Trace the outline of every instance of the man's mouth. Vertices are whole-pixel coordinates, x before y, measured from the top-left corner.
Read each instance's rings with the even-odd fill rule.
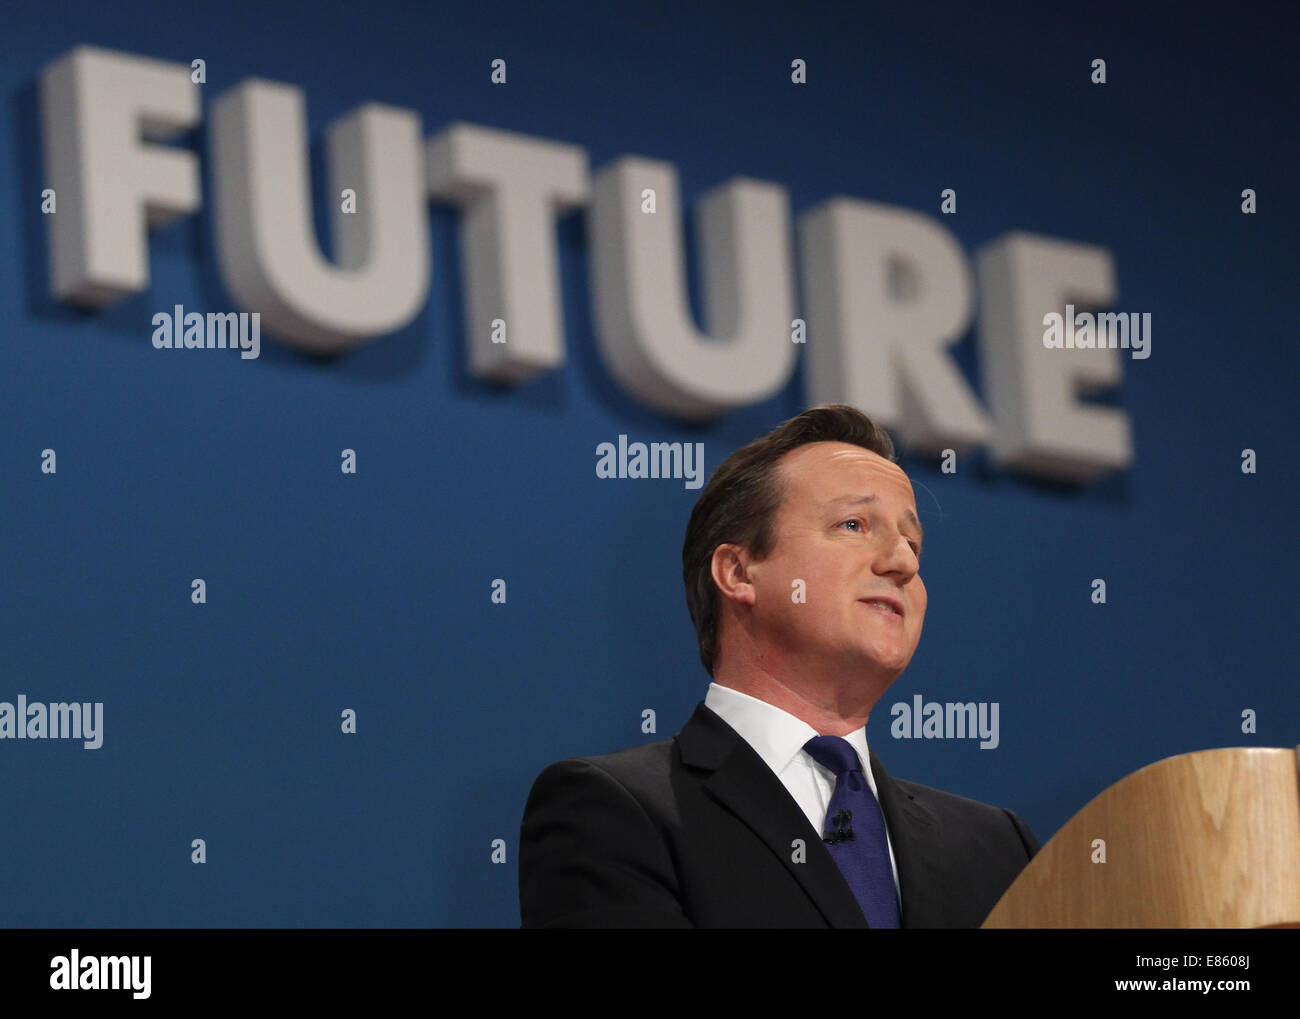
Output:
[[[864,603],[887,615],[892,616],[901,620],[904,614],[901,603],[891,598],[875,597],[877,598],[859,599]]]

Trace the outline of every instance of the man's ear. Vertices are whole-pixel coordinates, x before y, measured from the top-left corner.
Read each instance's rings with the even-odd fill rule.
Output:
[[[716,546],[711,561],[711,575],[722,597],[738,603],[753,605],[756,601],[756,592],[750,577],[749,566],[751,559],[749,552],[743,546],[732,543]]]

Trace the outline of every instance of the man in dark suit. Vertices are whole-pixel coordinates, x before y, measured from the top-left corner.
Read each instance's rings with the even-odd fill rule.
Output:
[[[888,434],[852,407],[830,405],[806,411],[729,456],[714,473],[691,514],[683,548],[683,573],[702,662],[714,679],[702,704],[675,738],[604,755],[558,762],[538,776],[525,807],[520,846],[520,902],[524,927],[977,927],[1039,847],[1031,831],[1014,813],[889,776],[865,740],[869,711],[910,662],[919,641],[928,597],[919,574],[922,534],[910,482],[896,463]]]

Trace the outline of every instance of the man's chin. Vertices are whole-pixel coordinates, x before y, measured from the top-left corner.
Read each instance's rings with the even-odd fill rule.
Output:
[[[878,695],[884,692],[904,671],[895,664],[891,666],[876,659],[865,659],[856,657],[844,662],[839,674],[846,678],[851,677],[853,686],[868,687]]]
[[[897,654],[881,654],[877,652],[861,660],[857,667],[882,693],[902,675],[911,659],[911,655]]]

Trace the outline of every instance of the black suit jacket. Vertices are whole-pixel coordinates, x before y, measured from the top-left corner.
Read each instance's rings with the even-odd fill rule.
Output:
[[[776,775],[738,733],[702,703],[677,737],[604,755],[561,761],[546,768],[535,782],[525,808],[519,850],[520,903],[523,927],[868,927],[862,911],[818,833]],[[903,927],[977,928],[1039,846],[1030,829],[1013,812],[889,776],[873,751],[871,765],[898,866]],[[802,840],[805,858],[798,863],[795,840]]]

